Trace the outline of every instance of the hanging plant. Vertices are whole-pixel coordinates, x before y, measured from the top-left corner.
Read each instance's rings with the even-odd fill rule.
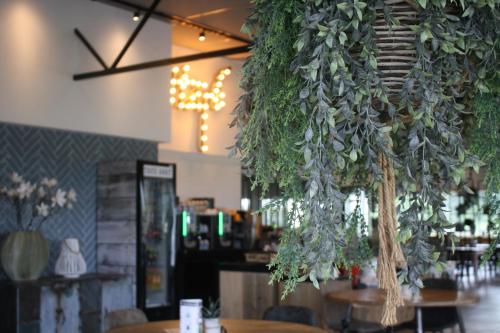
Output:
[[[444,193],[454,184],[460,186],[465,167],[477,166],[477,159],[466,150],[463,137],[463,114],[474,95],[490,91],[487,82],[497,75],[498,61],[495,54],[499,43],[498,0],[420,0],[416,3],[401,0],[373,1],[345,0],[332,1],[320,0],[256,0],[253,13],[245,26],[254,36],[252,55],[244,65],[242,87],[245,92],[235,110],[234,125],[239,129],[234,150],[240,153],[243,164],[253,175],[256,184],[265,188],[271,182],[277,181],[283,191],[283,200],[293,199],[294,204],[289,219],[289,226],[283,234],[279,251],[272,264],[274,280],[284,280],[284,294],[292,291],[297,282],[309,278],[317,286],[317,280],[334,277],[334,266],[346,266],[347,250],[345,239],[347,228],[344,216],[344,186],[362,183],[379,196],[379,217],[381,244],[379,255],[379,276],[381,287],[389,291],[383,322],[391,325],[395,320],[395,307],[401,303],[398,280],[415,288],[422,287],[421,275],[436,262],[439,255],[429,241],[432,231],[443,237],[449,224],[443,210]]]

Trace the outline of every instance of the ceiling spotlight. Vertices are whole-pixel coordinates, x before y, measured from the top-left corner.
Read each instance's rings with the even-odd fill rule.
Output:
[[[136,22],[140,20],[140,12],[135,12],[132,18],[133,21]]]
[[[206,36],[204,31],[200,32],[198,39],[201,43],[202,42],[206,40]]]

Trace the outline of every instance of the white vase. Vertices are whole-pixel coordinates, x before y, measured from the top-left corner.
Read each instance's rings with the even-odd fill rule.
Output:
[[[79,243],[78,239],[74,238],[68,238],[63,241],[61,245],[61,251],[55,265],[55,272],[57,275],[61,275],[67,278],[77,278],[88,270],[84,259],[80,251]]]
[[[211,318],[209,319],[204,319],[204,333],[221,333],[221,328],[220,319],[218,318]]]

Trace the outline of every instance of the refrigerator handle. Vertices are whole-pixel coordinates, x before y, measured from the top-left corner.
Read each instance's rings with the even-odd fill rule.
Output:
[[[170,261],[170,265],[171,267],[175,267],[176,263],[177,251],[177,216],[175,206],[173,203],[172,208],[172,219],[171,236],[171,240],[170,245],[171,243],[170,257],[171,255]]]

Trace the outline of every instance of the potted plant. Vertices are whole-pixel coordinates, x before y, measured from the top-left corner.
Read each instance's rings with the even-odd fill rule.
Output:
[[[220,314],[220,300],[216,300],[214,303],[210,298],[208,307],[204,307],[203,310],[204,325],[205,333],[221,333]]]
[[[72,188],[68,191],[56,187],[58,183],[56,179],[43,178],[39,183],[31,183],[15,172],[10,177],[10,185],[0,188],[0,199],[10,204],[15,210],[17,230],[8,235],[3,245],[0,253],[2,266],[7,275],[15,281],[37,280],[47,265],[49,254],[48,242],[40,231],[41,226],[50,218],[56,214],[66,209],[71,209],[76,201],[76,193]]]

